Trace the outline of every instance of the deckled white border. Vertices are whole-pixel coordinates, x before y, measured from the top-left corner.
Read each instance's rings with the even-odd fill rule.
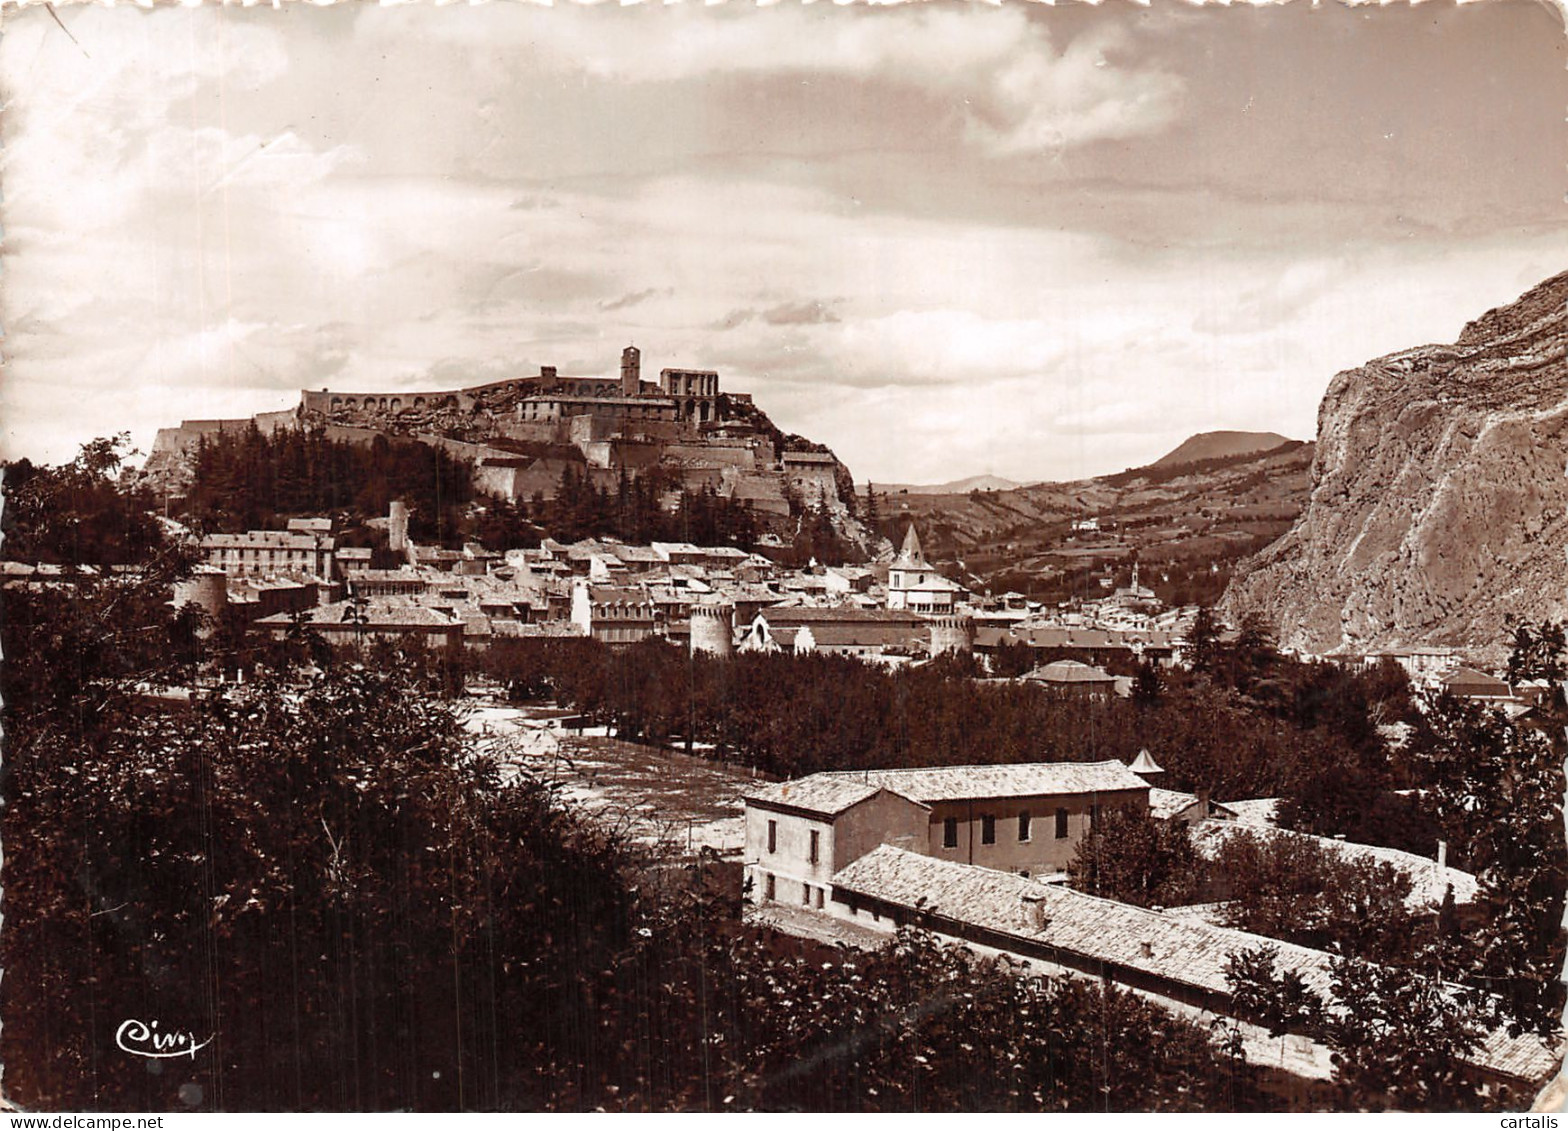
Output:
[[[132,6],[142,9],[204,6],[207,0],[67,0],[0,0],[0,36],[6,9],[43,6],[50,9],[94,3],[105,7]],[[1555,1077],[1540,1091],[1529,1110],[1533,1112],[1568,1112],[1568,1056]],[[492,3],[526,3],[555,8],[555,0],[376,0],[378,6],[387,7],[428,2],[439,8],[465,4],[471,7]],[[1493,0],[1327,0],[1348,7],[1385,7],[1448,3],[1456,7]],[[286,3],[292,6],[328,7],[340,0],[212,0],[224,7],[253,8],[265,5],[280,11]],[[628,8],[647,3],[703,3],[705,7],[728,3],[743,4],[747,0],[561,0],[564,5],[605,6],[611,2]],[[1324,0],[1169,0],[1196,7],[1245,5],[1262,7],[1294,3],[1310,3],[1313,8],[1323,7]],[[923,0],[793,0],[802,5],[829,3],[839,6],[882,6],[919,2]],[[967,0],[971,3],[1000,7],[1005,3],[1039,3],[1054,7],[1059,0]],[[3,194],[0,190],[0,286],[4,286]],[[1564,21],[1564,34],[1568,37],[1568,0],[1538,0],[1557,7]],[[0,1112],[15,1110],[4,1095],[4,1063],[0,1060]],[[751,0],[757,8],[777,7],[791,0]],[[3,844],[0,840],[0,906],[3,910]],[[1568,791],[1562,805],[1565,833],[1568,838]],[[1083,3],[1097,6],[1105,0],[1060,0],[1062,4]],[[1568,986],[1568,955],[1559,980]],[[0,352],[0,381],[4,381],[6,358]],[[1563,1031],[1568,1034],[1568,1002],[1563,1014]],[[1139,6],[1150,7],[1154,0],[1129,0]],[[0,768],[4,763],[3,734],[0,734]],[[1564,906],[1563,927],[1568,930],[1568,905]],[[1568,173],[1568,146],[1564,146],[1565,173]],[[1565,176],[1565,204],[1568,204],[1568,176]],[[4,930],[4,914],[0,909],[0,932]],[[1568,783],[1568,760],[1562,766]],[[0,327],[0,344],[5,341]],[[1568,106],[1564,121],[1568,125]],[[0,132],[0,150],[4,133]]]

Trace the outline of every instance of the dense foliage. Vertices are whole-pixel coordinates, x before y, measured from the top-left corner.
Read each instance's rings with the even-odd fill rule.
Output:
[[[1329,995],[1318,994],[1292,972],[1275,972],[1277,950],[1265,947],[1233,955],[1226,969],[1239,1012],[1268,1028],[1276,1036],[1290,1031],[1313,1037],[1332,1049],[1340,1108],[1351,1110],[1447,1111],[1488,1109],[1497,1101],[1483,1098],[1477,1076],[1462,1061],[1480,1045],[1493,1019],[1474,996],[1459,992],[1415,970],[1375,965],[1349,957],[1332,960]]]
[[[364,519],[386,516],[390,502],[399,498],[410,506],[409,533],[416,541],[452,545],[460,538],[465,506],[475,497],[470,464],[427,444],[377,436],[369,444],[330,439],[322,429],[280,429],[266,434],[254,426],[203,438],[194,455],[194,480],[183,506],[192,519],[210,530],[282,529],[288,516],[345,513]]]
[[[624,737],[663,741],[687,739],[715,744],[721,757],[747,762],[778,776],[797,776],[821,770],[1033,761],[1133,760],[1145,746],[1170,773],[1172,788],[1207,789],[1217,798],[1296,796],[1331,774],[1321,767],[1350,767],[1364,756],[1337,726],[1324,722],[1325,706],[1312,696],[1302,696],[1303,715],[1266,710],[1206,678],[1165,671],[1142,698],[1101,703],[1057,697],[1039,686],[976,681],[974,661],[953,659],[889,671],[847,657],[745,653],[721,662],[653,639],[624,650],[576,640],[499,642],[476,663],[523,698],[552,698],[616,727]],[[1297,665],[1311,679],[1328,679],[1322,665]],[[1426,853],[1434,847],[1424,838],[1415,838]]]
[[[1118,807],[1106,810],[1080,844],[1066,871],[1074,888],[1102,897],[1146,907],[1176,905],[1191,902],[1200,886],[1203,870],[1185,825],[1157,820],[1144,811]]]
[[[1225,897],[1224,920],[1229,926],[1320,950],[1331,950],[1377,962],[1401,965],[1415,960],[1417,940],[1430,942],[1430,917],[1413,913],[1406,903],[1413,887],[1411,877],[1392,863],[1346,860],[1313,841],[1295,837],[1264,837],[1242,829],[1227,837],[1208,868],[1211,896]]]
[[[3,549],[7,560],[68,566],[114,566],[142,561],[163,545],[163,533],[153,512],[154,502],[145,492],[121,486],[115,478],[128,454],[129,434],[89,442],[71,463],[55,467],[36,467],[26,458],[4,466]]]
[[[535,497],[528,506],[528,519],[551,537],[568,543],[591,537],[612,537],[632,544],[645,545],[654,541],[687,542],[701,546],[736,545],[750,550],[759,532],[753,511],[743,503],[718,496],[711,487],[695,492],[684,487],[678,478],[654,468],[632,477],[622,470],[613,489],[592,483],[586,470],[569,464],[563,470],[553,498]]]

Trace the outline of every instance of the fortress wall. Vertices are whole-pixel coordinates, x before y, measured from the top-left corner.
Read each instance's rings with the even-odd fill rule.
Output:
[[[270,435],[281,429],[296,427],[299,422],[299,411],[296,407],[289,409],[257,414],[253,419],[261,432]]]
[[[756,454],[749,446],[715,446],[688,443],[665,445],[663,449],[665,459],[670,462],[690,462],[698,464],[723,465],[745,470],[757,470]]]
[[[341,441],[359,445],[368,446],[373,443],[376,437],[385,434],[376,430],[336,424],[327,424],[324,430],[326,437],[331,440]]]
[[[519,490],[519,481],[523,479],[527,469],[513,466],[489,465],[480,465],[474,469],[474,485],[478,491],[511,501],[515,501],[520,497],[527,498]]]
[[[495,431],[500,435],[523,441],[543,443],[570,443],[565,422],[557,421],[524,421],[498,421]]]
[[[485,459],[494,459],[513,462],[519,458],[518,453],[483,445],[464,442],[437,435],[425,433],[415,433],[413,438],[430,446],[438,448],[453,456],[464,459],[476,464]]]

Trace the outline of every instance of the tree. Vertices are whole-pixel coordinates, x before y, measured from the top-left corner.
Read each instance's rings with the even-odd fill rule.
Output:
[[[126,458],[137,453],[130,451],[128,433],[96,439],[83,445],[73,462],[64,465],[36,467],[24,459],[4,467],[4,551],[8,560],[61,565],[69,567],[122,565],[143,562],[165,546],[164,535],[153,511],[153,499],[142,490],[122,490],[115,478]]]
[[[1414,961],[1417,921],[1406,904],[1414,885],[1410,876],[1388,862],[1343,860],[1304,836],[1256,834],[1246,829],[1227,834],[1211,866],[1215,883],[1229,898],[1223,915],[1228,926],[1318,949],[1334,948],[1377,961],[1403,965]]]
[[[1543,620],[1535,631],[1523,623],[1516,628],[1513,647],[1508,664],[1506,678],[1508,683],[1516,685],[1529,680],[1542,679],[1555,684],[1568,677],[1568,640],[1562,623]]]
[[[1184,641],[1184,646],[1190,666],[1196,671],[1205,672],[1210,670],[1214,663],[1219,635],[1219,626],[1211,608],[1204,606],[1199,609]]]
[[[1464,935],[1470,952],[1464,976],[1500,994],[1515,1025],[1544,1033],[1554,1031],[1560,1023],[1563,989],[1559,979],[1565,947],[1562,926],[1568,862],[1561,811],[1564,783],[1558,725],[1546,732],[1495,711],[1485,711],[1443,696],[1429,706],[1427,725],[1413,743],[1413,762],[1454,855],[1478,876],[1477,924]]]
[[[1276,972],[1277,948],[1264,947],[1235,953],[1228,959],[1225,971],[1237,1013],[1267,1027],[1273,1036],[1293,1031],[1320,1041],[1332,1050],[1334,1077],[1343,1105],[1353,1110],[1392,1108],[1412,1111],[1473,1109],[1481,1100],[1479,1080],[1465,1062],[1485,1038],[1490,1020],[1476,998],[1413,970],[1374,965],[1350,957],[1330,960],[1328,997],[1313,991],[1298,971]]]
[[[1081,890],[1110,899],[1145,906],[1182,904],[1188,902],[1198,883],[1198,860],[1185,825],[1163,822],[1138,809],[1117,807],[1104,810],[1068,866],[1069,881]]]

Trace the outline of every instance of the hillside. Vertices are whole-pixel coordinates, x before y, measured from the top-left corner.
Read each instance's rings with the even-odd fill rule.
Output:
[[[1288,536],[1251,561],[1225,597],[1229,616],[1260,612],[1277,630],[1281,643],[1313,652],[1360,651],[1421,644],[1463,646],[1485,658],[1501,657],[1510,615],[1534,620],[1565,615],[1563,549],[1568,543],[1568,483],[1563,470],[1568,441],[1568,367],[1564,366],[1568,272],[1468,324],[1453,345],[1430,345],[1397,353],[1336,375],[1321,404],[1312,496]]]
[[[894,494],[947,495],[965,494],[971,491],[1003,491],[1016,489],[1024,485],[1015,481],[994,475],[984,474],[945,483],[932,485],[898,484],[871,484],[878,491]]]
[[[1175,449],[1149,466],[1166,467],[1268,451],[1290,441],[1285,437],[1273,432],[1247,432],[1222,430],[1202,433],[1190,437]]]
[[[1080,481],[1039,484],[1010,490],[941,495],[877,493],[882,532],[891,536],[912,520],[918,523],[927,552],[951,564],[952,575],[984,590],[1018,590],[1051,600],[1094,591],[1105,576],[1125,581],[1135,558],[1141,563],[1141,580],[1168,601],[1216,600],[1236,563],[1276,539],[1291,527],[1310,492],[1313,445],[1286,441],[1271,450],[1164,467],[1152,466]]]

